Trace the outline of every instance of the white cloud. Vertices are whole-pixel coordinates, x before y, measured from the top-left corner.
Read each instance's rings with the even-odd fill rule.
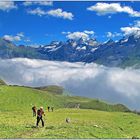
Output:
[[[90,35],[94,35],[94,31],[90,31],[86,30],[82,32],[76,31],[78,32],[71,32],[73,33],[69,32],[63,32],[64,35],[64,33],[68,35],[66,37],[69,39],[80,39],[81,38],[85,40],[89,39]]]
[[[63,32],[60,33],[64,34],[70,34],[72,32],[68,32],[63,31]]]
[[[14,9],[18,8],[17,7],[17,5],[15,5],[14,1],[0,1],[0,10],[4,11],[8,11]]]
[[[27,13],[33,15],[35,15],[42,16],[47,14],[46,11],[45,11],[38,7],[38,8],[31,10],[27,10]]]
[[[41,86],[52,85],[52,84],[56,85],[60,85],[72,93],[76,95],[85,96],[95,98],[103,99],[110,102],[117,103],[122,103],[127,105],[130,107],[139,109],[140,107],[139,100],[140,102],[140,93],[139,95],[140,87],[140,69],[135,69],[129,68],[125,69],[117,68],[110,68],[99,65],[92,63],[88,64],[80,63],[56,62],[52,61],[38,60],[20,58],[14,59],[4,60],[0,59],[0,78],[1,78],[10,84],[15,84],[31,86]]]
[[[26,1],[22,3],[24,4],[22,5],[26,6],[37,5],[48,6],[52,6],[53,5],[53,1]]]
[[[83,32],[75,32],[68,34],[66,37],[69,39],[80,39],[81,38],[85,40],[89,39],[89,35]]]
[[[127,6],[121,6],[120,3],[100,3],[102,2],[98,3],[94,5],[87,8],[87,10],[92,11],[98,12],[97,13],[97,15],[105,15],[109,14],[122,13],[126,13],[130,15],[132,17],[140,17],[140,12],[136,11],[134,11],[131,7]]]
[[[55,17],[66,19],[73,20],[74,15],[70,12],[63,11],[63,10],[59,8],[60,9],[51,10],[46,13],[49,15]]]
[[[121,30],[123,33],[124,31],[124,35],[127,36],[133,35],[137,37],[140,37],[140,28],[138,27],[122,27]]]
[[[138,20],[137,22],[136,20],[134,26],[137,27],[139,27],[140,29],[140,21]]]
[[[94,31],[91,31],[85,30],[84,33],[93,35],[94,33]]]
[[[20,32],[21,33],[16,33],[18,34],[14,36],[12,35],[5,35],[2,37],[6,40],[11,41],[21,41],[24,37],[24,33]]]
[[[42,47],[42,45],[36,43],[30,44],[27,45],[33,48],[39,48],[41,45]],[[31,41],[27,41],[25,42],[29,42]]]
[[[30,42],[32,41],[28,38],[24,39],[24,42]]]
[[[39,7],[38,8],[31,10],[27,10],[27,13],[34,15],[43,16],[47,15],[55,17],[60,18],[66,19],[73,20],[74,15],[72,13],[61,10],[63,9],[58,9],[46,11],[42,9]]]
[[[22,32],[18,33],[17,32],[17,36],[22,37],[24,37],[24,33]]]
[[[140,21],[138,20],[136,20],[136,22],[135,20],[133,24],[128,24],[131,26],[125,27],[121,27],[120,29],[124,34],[124,36],[129,36],[134,35],[136,37],[140,37]]]
[[[6,40],[11,41],[20,41],[22,39],[18,36],[6,35],[5,35],[2,37]]]
[[[122,36],[121,33],[113,32],[115,33],[109,32],[107,32],[106,35],[108,38],[112,38]]]
[[[108,38],[112,38],[113,34],[111,32],[107,32],[107,36]]]

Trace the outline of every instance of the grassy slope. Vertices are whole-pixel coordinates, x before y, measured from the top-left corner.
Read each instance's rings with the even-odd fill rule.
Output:
[[[17,111],[0,113],[0,138],[132,138],[133,136],[138,137],[140,137],[140,132],[139,128],[140,124],[140,120],[139,116],[131,113],[113,112],[108,112],[92,110],[72,109],[58,109],[60,110],[56,110],[53,112],[46,112],[46,116],[44,117],[45,123],[45,127],[43,128],[35,128],[34,125],[35,127],[36,118],[32,116],[31,111],[21,112]],[[71,119],[71,122],[68,124],[65,123],[65,118],[68,117]]]
[[[43,106],[45,107],[49,105],[49,106],[53,106],[56,108],[64,108],[62,107],[72,108],[76,106],[78,104],[80,104],[80,108],[87,109],[94,109],[106,111],[128,111],[128,110],[125,106],[121,105],[110,105],[104,102],[102,102],[98,100],[81,97],[73,96],[68,96],[51,93],[50,93],[47,91],[38,90],[30,88],[25,87],[11,86],[0,86],[0,109],[3,110],[19,110],[23,109],[23,110],[28,108],[30,109],[34,104],[37,106]],[[50,89],[49,90],[50,92]]]
[[[43,90],[41,91],[46,91],[58,94],[63,94],[64,89],[62,89],[64,88],[59,86],[53,85],[49,85],[51,86],[40,87],[34,88],[36,89]]]
[[[0,78],[0,85],[6,85],[6,83],[2,80]]]
[[[30,88],[5,86],[0,86],[0,138],[131,138],[134,136],[140,137],[140,132],[139,128],[140,124],[140,120],[139,116],[131,113],[115,112],[109,112],[93,110],[85,109],[57,109],[63,107],[69,103],[80,101],[83,106],[87,103],[86,107],[91,104],[96,105],[95,103],[99,101],[86,98],[63,96],[55,94],[51,94],[45,91],[42,91]],[[45,108],[46,115],[44,119],[46,124],[44,128],[34,128],[36,119],[32,117],[31,107],[35,103],[38,107],[42,105],[42,106],[46,107],[48,105],[56,107],[54,112],[47,112]],[[65,122],[65,117],[69,117],[71,119],[71,123],[67,124]],[[104,105],[106,103],[99,102]]]

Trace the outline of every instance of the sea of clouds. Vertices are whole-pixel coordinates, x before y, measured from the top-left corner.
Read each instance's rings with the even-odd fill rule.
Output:
[[[122,103],[126,105],[130,108],[140,110],[140,69],[126,68],[127,69],[115,68],[111,68],[100,65],[93,63],[88,64],[80,63],[59,62],[55,61],[37,60],[22,58],[18,58],[14,59],[0,59],[0,78],[4,80],[9,84],[31,86],[36,86],[57,85],[63,86],[63,87],[74,95],[90,97],[95,98],[102,99],[111,103]]]

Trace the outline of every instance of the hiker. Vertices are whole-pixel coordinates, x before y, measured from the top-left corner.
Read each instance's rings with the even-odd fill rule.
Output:
[[[45,115],[43,108],[44,107],[39,107],[41,108],[37,110],[37,121],[36,125],[38,128],[38,125],[41,119],[42,125],[43,128],[44,126],[44,121],[42,115],[46,116]]]
[[[50,107],[48,105],[48,113],[50,111]]]
[[[37,110],[36,106],[33,106],[32,109],[33,113],[33,117],[37,116],[36,115],[36,110]]]
[[[55,107],[51,107],[52,113],[54,109],[54,108]]]

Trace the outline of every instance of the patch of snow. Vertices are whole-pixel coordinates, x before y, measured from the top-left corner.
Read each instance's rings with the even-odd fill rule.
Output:
[[[48,45],[50,46],[46,46],[43,48],[48,49],[55,48],[57,46],[55,45]]]
[[[76,47],[77,43],[75,42],[73,42],[72,45],[72,47]]]
[[[98,47],[94,48],[90,51],[93,52],[99,48],[96,48]]]
[[[78,47],[75,49],[80,51],[81,50],[86,50],[86,46],[82,46],[84,47]]]
[[[52,49],[47,52],[52,52],[57,50],[62,47],[60,46],[58,47],[52,48]]]
[[[121,43],[124,43],[128,41],[128,39],[124,39],[126,40],[122,40]]]

